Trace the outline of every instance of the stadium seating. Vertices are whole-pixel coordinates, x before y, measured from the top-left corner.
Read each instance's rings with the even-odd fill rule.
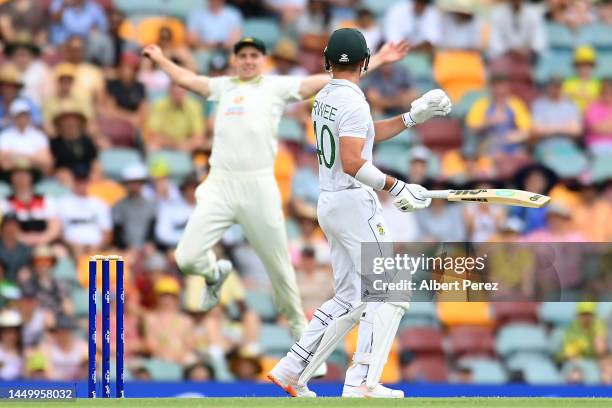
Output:
[[[496,321],[500,327],[510,323],[524,322],[531,323],[536,323],[538,320],[537,316],[538,304],[534,302],[493,302],[491,305]]]
[[[423,144],[432,150],[440,153],[460,147],[462,143],[462,124],[460,120],[449,118],[439,118],[437,119],[433,119],[424,123],[417,125],[415,129],[420,138],[422,144]]]
[[[449,328],[462,325],[474,325],[491,326],[493,323],[489,304],[485,302],[463,302],[459,303],[453,302],[439,302],[437,305],[438,316],[442,324]]]
[[[382,17],[386,11],[395,3],[398,1],[396,0],[363,0],[364,6],[371,10],[375,15]]]
[[[158,161],[163,161],[169,166],[169,174],[171,178],[178,182],[182,181],[193,169],[193,165],[190,156],[184,152],[172,150],[162,150],[149,154],[147,161],[148,165],[150,166]]]
[[[444,357],[418,357],[410,364],[417,375],[416,381],[439,382],[445,382],[448,378],[448,364]]]
[[[535,385],[546,384],[556,384],[561,382],[562,380],[561,376],[552,361],[540,360],[530,360],[522,370],[526,383]]]
[[[595,72],[595,75],[600,78],[607,78],[612,77],[612,52],[608,52],[604,53],[600,53],[597,57],[597,64]]]
[[[188,17],[189,13],[193,10],[205,6],[205,1],[181,0],[113,0],[116,7],[121,11],[128,16],[141,15],[170,15],[175,16],[184,20]]]
[[[577,43],[576,37],[568,27],[560,24],[552,23],[548,23],[546,27],[547,31],[547,37],[549,42],[549,46],[551,50],[558,51],[564,51],[573,50]]]
[[[269,49],[273,49],[281,36],[278,24],[274,19],[268,18],[251,18],[244,21],[243,28],[243,32],[244,36],[252,36],[261,39]]]
[[[281,357],[285,355],[292,345],[293,341],[287,329],[276,324],[263,324],[261,328],[260,337],[260,343],[264,351],[267,355]]]
[[[590,171],[592,179],[596,182],[602,181],[608,179],[612,176],[612,155],[608,154],[603,154],[601,155],[597,155],[592,158]]]
[[[512,324],[501,328],[498,334],[495,347],[498,354],[506,357],[523,351],[539,353],[546,355],[549,351],[549,347],[546,335],[543,328],[537,325],[519,324]]]
[[[470,109],[475,102],[479,99],[487,95],[487,91],[483,89],[470,91],[465,93],[458,102],[453,104],[451,116],[463,120],[467,115]]]
[[[395,171],[404,175],[407,170],[408,166],[409,153],[408,149],[399,148],[393,144],[389,145],[384,145],[382,144],[374,148],[374,163],[382,168]]]
[[[97,123],[101,134],[109,138],[113,146],[118,147],[135,147],[136,143],[136,129],[129,121],[117,117],[103,116],[99,116],[97,119]]]
[[[443,342],[443,337],[440,330],[430,327],[411,327],[403,330],[399,333],[400,345],[401,349],[410,351],[418,355],[436,356],[437,355],[441,356],[444,355]]]
[[[117,149],[111,149],[100,151],[100,160],[102,168],[106,176],[116,180],[121,180],[122,169],[130,164],[140,162],[141,160],[140,154],[136,150],[132,149],[119,148]]]
[[[578,33],[577,44],[589,44],[596,48],[599,51],[612,51],[612,27],[606,24],[595,23],[581,27]]]
[[[7,197],[12,194],[12,189],[10,185],[11,184],[5,183],[7,182],[0,181],[0,199]]]
[[[486,83],[486,71],[482,57],[479,52],[463,51],[441,51],[436,53],[433,64],[433,68],[435,80],[447,93],[453,102],[458,102],[466,93],[483,88]],[[458,70],[458,66],[463,68]]]
[[[436,307],[434,303],[430,302],[413,302],[408,310],[400,322],[400,329],[412,327],[432,327],[436,328],[440,326],[437,317]]]
[[[52,179],[46,179],[36,184],[34,190],[36,194],[39,194],[52,197],[57,198],[70,194],[71,192],[70,188],[63,185],[56,180]]]
[[[455,357],[474,356],[494,356],[494,339],[492,329],[484,326],[457,326],[452,329],[449,334],[449,340],[451,351]]]
[[[571,322],[576,316],[576,302],[542,302],[538,309],[538,316],[540,321],[556,326],[565,326]]]
[[[182,370],[181,366],[175,363],[168,361],[155,358],[144,360],[143,363],[144,367],[148,370],[154,380],[163,381],[179,381],[182,377]]]
[[[472,380],[474,383],[489,384],[501,384],[507,382],[508,376],[502,364],[497,359],[478,357],[477,358],[471,357],[466,358],[462,358],[458,363],[459,366],[471,368],[472,376]]]
[[[268,322],[273,322],[277,316],[277,312],[272,299],[269,293],[264,291],[258,290],[250,290],[246,292],[246,302],[249,308],[253,310],[260,316],[263,321]]]
[[[280,121],[278,133],[279,139],[283,140],[299,142],[303,139],[304,132],[300,124],[295,120],[287,116],[283,116]]]
[[[566,379],[570,371],[577,368],[582,372],[584,379],[584,384],[598,384],[601,380],[599,366],[595,361],[591,360],[583,359],[572,361],[568,361],[564,363],[561,369],[561,375]]]
[[[430,90],[434,87],[433,70],[429,55],[419,53],[409,53],[405,58],[397,63],[408,69],[412,77],[416,82],[418,89],[423,92]]]
[[[544,84],[553,77],[565,78],[574,75],[573,58],[571,52],[563,51],[549,51],[542,54],[538,59],[535,69],[534,78],[537,83]]]

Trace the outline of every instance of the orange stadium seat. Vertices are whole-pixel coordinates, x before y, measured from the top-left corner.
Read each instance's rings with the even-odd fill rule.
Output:
[[[486,85],[486,70],[480,53],[468,51],[440,51],[435,54],[433,65],[434,78],[441,88],[445,90],[454,103],[459,102],[464,95],[469,92],[481,89]],[[456,68],[461,66],[461,70]]]
[[[183,45],[186,41],[186,31],[184,25],[179,19],[171,17],[147,17],[145,18],[131,18],[124,21],[119,29],[119,34],[122,39],[131,41],[140,45],[144,45],[157,42],[160,29],[167,26],[172,32],[172,37],[175,45]]]
[[[442,324],[448,327],[463,325],[470,325],[491,326],[493,322],[490,310],[489,303],[485,302],[440,302],[438,305],[438,315]]]

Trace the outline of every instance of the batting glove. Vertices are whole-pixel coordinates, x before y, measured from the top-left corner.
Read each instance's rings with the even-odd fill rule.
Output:
[[[400,180],[397,180],[393,187],[389,191],[389,193],[394,196],[393,203],[401,212],[411,212],[425,208],[429,206],[431,202],[431,198],[427,198],[423,195],[427,190],[419,184],[407,184]]]
[[[435,116],[446,116],[451,111],[452,107],[451,101],[444,91],[440,89],[435,89],[426,93],[422,96],[411,103],[411,110],[408,112],[403,114],[402,118],[406,127],[411,127],[417,124],[425,122]]]

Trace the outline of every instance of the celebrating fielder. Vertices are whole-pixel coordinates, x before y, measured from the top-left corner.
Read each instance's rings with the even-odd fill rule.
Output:
[[[142,52],[152,60],[180,86],[217,102],[217,113],[214,128],[210,175],[196,190],[197,205],[187,224],[176,250],[176,262],[184,273],[204,276],[207,286],[202,308],[207,311],[218,303],[218,291],[232,268],[230,261],[217,260],[212,249],[227,228],[236,223],[240,224],[248,240],[262,260],[270,277],[277,309],[288,319],[292,335],[298,339],[307,323],[302,309],[294,272],[289,256],[280,194],[274,177],[273,170],[277,147],[277,128],[285,105],[289,102],[311,97],[330,81],[328,73],[305,77],[275,76],[262,75],[266,50],[263,42],[255,38],[244,38],[234,45],[236,75],[212,78],[197,75],[175,64],[165,57],[157,45],[149,45]],[[399,60],[406,54],[408,47],[406,43],[386,44],[373,58],[373,65],[377,66]]]
[[[373,144],[393,137],[406,128],[425,121],[436,115],[447,115],[451,109],[450,100],[442,90],[432,90],[413,102],[410,111],[390,119],[373,122],[368,103],[358,85],[362,71],[368,70],[369,52],[363,35],[356,29],[341,29],[334,32],[329,39],[325,54],[326,69],[332,72],[333,79],[316,96],[312,111],[312,118],[316,136],[319,165],[319,179],[321,191],[317,209],[319,222],[330,244],[334,279],[335,296],[317,309],[303,335],[267,377],[294,397],[316,397],[307,387],[307,382],[351,329],[359,322],[358,342],[352,365],[347,372],[342,396],[348,397],[401,398],[404,392],[385,387],[378,383],[401,318],[409,306],[406,302],[362,303],[360,296],[361,242],[389,242],[390,238],[382,217],[381,206],[374,191],[385,190],[394,197],[394,204],[401,211],[407,212],[426,208],[432,200],[423,196],[425,189],[419,185],[406,183],[383,173],[371,163]]]

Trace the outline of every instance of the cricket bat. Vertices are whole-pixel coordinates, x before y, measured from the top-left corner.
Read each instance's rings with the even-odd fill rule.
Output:
[[[473,190],[431,190],[424,194],[426,197],[434,199],[445,199],[449,201],[455,201],[476,202],[507,205],[536,208],[540,208],[546,205],[550,201],[550,197],[543,195],[521,190],[505,189],[477,189]]]

